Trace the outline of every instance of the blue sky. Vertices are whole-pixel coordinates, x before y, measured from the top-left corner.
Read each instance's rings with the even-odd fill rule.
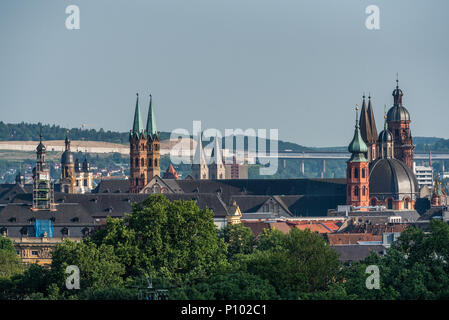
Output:
[[[169,0],[69,0],[1,0],[0,5],[0,120],[7,122],[39,122],[75,127],[85,124],[89,127],[123,131],[129,130],[132,124],[136,92],[140,93],[145,118],[148,107],[149,93],[153,94],[158,129],[165,132],[179,127],[192,130],[192,120],[201,120],[204,128],[278,128],[280,138],[309,146],[345,145],[352,139],[354,120],[353,104],[360,103],[362,92],[372,93],[378,130],[382,128],[384,103],[391,107],[397,71],[404,94],[404,103],[411,113],[413,135],[449,138],[449,132],[446,128],[448,119],[449,65],[449,0],[420,1],[404,0]],[[80,30],[67,30],[65,26],[65,8],[72,3],[80,7]],[[380,30],[368,30],[365,26],[365,7],[375,4],[380,8]]]

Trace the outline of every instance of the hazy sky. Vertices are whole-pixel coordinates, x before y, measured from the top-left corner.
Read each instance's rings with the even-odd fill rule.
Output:
[[[435,136],[449,138],[448,122],[449,118],[449,1],[369,0],[124,0],[0,0],[0,120],[7,122],[40,122],[75,127],[85,124],[89,127],[128,131],[132,124],[136,92],[140,92],[144,118],[147,112],[149,92],[153,94],[158,130],[166,131],[181,127],[192,131],[192,120],[202,120],[204,128],[278,128],[280,138],[309,146],[345,145],[352,139],[354,120],[353,105],[360,102],[363,91],[372,93],[378,131],[382,128],[384,103],[390,108],[397,71],[404,94],[403,100],[412,117],[412,134],[416,136]],[[365,7],[376,4],[380,9],[380,30],[368,30],[365,26]],[[78,5],[80,10],[80,30],[66,30],[66,7],[72,4]]]

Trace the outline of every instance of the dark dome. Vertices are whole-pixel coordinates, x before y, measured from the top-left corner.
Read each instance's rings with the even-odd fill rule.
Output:
[[[62,154],[61,161],[61,165],[70,164],[74,163],[74,157],[72,152],[68,150],[67,150]]]
[[[391,196],[396,200],[402,200],[406,197],[408,197],[412,200],[416,199],[416,196],[419,191],[417,179],[411,169],[403,162],[397,159],[391,158],[382,158],[376,160],[370,164],[370,175],[369,179],[370,189],[370,195],[378,198],[379,199],[384,199]]]
[[[378,141],[381,142],[392,142],[393,140],[393,136],[390,130],[386,129],[385,129],[379,134]]]
[[[394,105],[396,106],[391,107],[387,114],[387,121],[410,121],[410,115],[408,111],[405,107],[398,105]]]
[[[41,140],[39,144],[40,145],[38,145],[36,150],[39,152],[44,152],[46,151],[46,147],[45,146],[42,142]]]

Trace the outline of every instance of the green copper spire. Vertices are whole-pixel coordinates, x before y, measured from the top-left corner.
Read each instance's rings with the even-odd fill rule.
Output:
[[[157,131],[156,123],[153,109],[152,104],[152,96],[150,93],[150,99],[148,115],[147,122],[146,130],[148,135],[152,138],[154,136],[158,134]]]
[[[350,160],[348,161],[353,162],[365,162],[367,161],[364,154],[368,151],[367,145],[365,143],[361,135],[360,131],[360,127],[358,121],[358,106],[356,106],[356,122],[354,136],[351,142],[348,147],[348,151],[352,154]]]
[[[136,103],[135,112],[133,125],[132,134],[139,134],[142,132],[143,128],[142,120],[140,114],[139,100],[139,96],[137,92],[136,94],[137,96]]]

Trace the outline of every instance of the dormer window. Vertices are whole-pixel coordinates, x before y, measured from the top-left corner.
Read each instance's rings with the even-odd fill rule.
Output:
[[[14,217],[12,217],[7,220],[12,223],[16,222],[16,218]]]
[[[67,227],[63,227],[61,230],[62,237],[63,236],[68,236],[69,234],[69,229]]]
[[[72,217],[72,222],[79,222],[79,218],[78,217],[74,217],[73,219]]]

